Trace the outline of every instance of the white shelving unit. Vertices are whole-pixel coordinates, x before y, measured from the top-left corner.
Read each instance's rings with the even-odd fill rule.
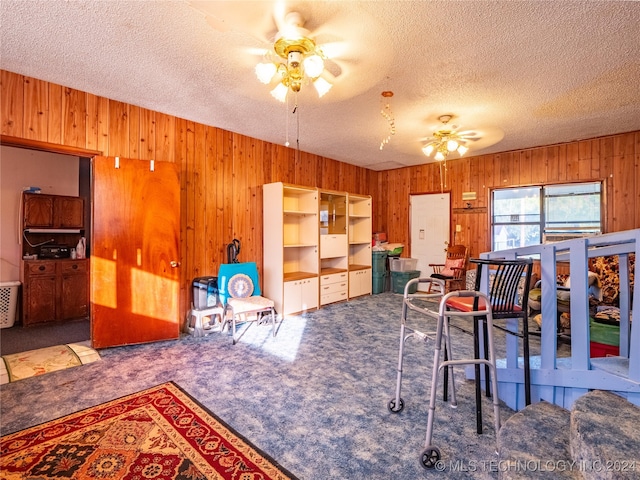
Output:
[[[264,230],[263,290],[265,296],[274,300],[276,311],[283,316],[318,308],[323,305],[371,293],[372,289],[371,258],[371,197],[293,185],[279,182],[263,185],[263,216]]]
[[[372,293],[372,259],[371,255],[372,229],[372,218],[371,197],[349,194],[348,199],[348,260],[349,282],[349,298],[355,297]]]
[[[320,242],[320,304],[324,305],[348,299],[348,253],[347,230],[347,192],[340,192],[320,190],[319,220]]]
[[[263,259],[264,295],[274,300],[276,311],[283,315],[296,313],[317,308],[319,304],[318,275],[319,268],[318,229],[318,189],[287,185],[279,182],[263,185],[264,261]]]

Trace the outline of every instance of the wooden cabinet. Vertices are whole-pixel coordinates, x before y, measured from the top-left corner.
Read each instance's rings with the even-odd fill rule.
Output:
[[[88,278],[88,259],[80,260],[30,260],[22,262],[21,279],[23,286],[23,325],[27,326],[40,323],[88,317],[89,309]]]
[[[23,193],[23,228],[79,229],[84,229],[84,199],[79,197],[41,194]]]
[[[264,231],[263,240],[264,254],[262,278],[264,295],[274,301],[277,313],[288,314],[318,308],[318,272],[319,268],[318,233],[318,191],[314,188],[300,187],[277,182],[263,186],[263,219]],[[306,280],[313,280],[301,283]]]
[[[349,296],[353,297],[372,293],[372,275],[371,271],[372,259],[372,252],[371,248],[372,238],[372,218],[371,196],[366,196],[349,194],[348,199],[348,227],[349,261],[350,283]]]

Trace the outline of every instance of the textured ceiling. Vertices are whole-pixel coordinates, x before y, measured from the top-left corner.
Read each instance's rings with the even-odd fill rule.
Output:
[[[0,68],[276,143],[298,144],[302,150],[378,171],[429,162],[420,149],[436,128],[440,114],[454,114],[453,124],[482,138],[472,143],[469,155],[507,151],[640,130],[640,2],[622,1],[316,1],[312,2],[230,1],[136,1],[0,0]],[[271,98],[271,87],[258,82],[253,69],[262,58],[255,53],[269,44],[277,30],[274,20],[285,11],[300,12],[317,42],[325,45],[334,88],[320,100],[311,86],[304,86],[297,99],[298,111]],[[383,90],[393,90],[391,104],[397,131],[382,151],[379,147],[389,130],[380,112]]]

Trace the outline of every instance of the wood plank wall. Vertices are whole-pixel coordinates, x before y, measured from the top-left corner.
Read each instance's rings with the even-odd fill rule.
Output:
[[[236,238],[241,241],[240,261],[256,261],[261,268],[263,261],[262,184],[280,181],[288,183],[366,194],[375,189],[377,172],[273,144],[191,121],[6,71],[0,69],[0,107],[1,135],[93,152],[98,151],[106,156],[179,163],[181,190],[181,314],[185,315],[191,300],[191,281],[195,277],[217,274],[218,264],[226,262],[226,245]]]
[[[625,134],[510,152],[451,160],[447,162],[447,183],[443,191],[451,191],[452,219],[451,240],[455,226],[460,224],[462,231],[456,234],[455,242],[469,245],[471,257],[491,249],[489,196],[491,188],[583,181],[603,180],[606,188],[604,216],[606,232],[612,232],[640,228],[640,131]],[[376,206],[374,228],[388,233],[389,242],[407,242],[409,238],[409,195],[441,192],[439,164],[432,163],[425,165],[380,172],[376,184],[377,190],[371,192]],[[462,192],[476,192],[477,199],[469,202],[462,200]],[[402,255],[410,256],[410,249]],[[466,209],[468,203],[472,206]]]
[[[226,261],[226,246],[234,237],[243,242],[239,260],[255,260],[261,267],[263,235],[261,185],[275,181],[373,195],[373,230],[387,232],[391,242],[409,243],[409,198],[411,194],[441,192],[440,164],[434,163],[381,172],[373,171],[237,134],[10,72],[0,70],[0,99],[1,131],[3,135],[101,152],[105,155],[147,160],[177,162],[181,173],[181,311],[185,313],[190,301],[190,284],[193,277],[215,274],[219,263]],[[489,214],[489,193],[491,188],[574,181],[606,180],[605,226],[608,232],[640,228],[640,131],[564,144],[447,161],[445,190],[452,192],[452,226],[461,225],[462,231],[456,235],[456,242],[469,245],[472,257],[490,249]],[[476,192],[477,199],[471,202],[472,209],[461,211],[467,206],[461,192]],[[409,247],[402,255],[411,256]]]

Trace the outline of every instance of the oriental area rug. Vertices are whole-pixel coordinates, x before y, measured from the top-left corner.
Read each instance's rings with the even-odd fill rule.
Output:
[[[140,392],[2,437],[0,441],[0,479],[106,479],[203,480],[224,479],[245,480],[292,479],[296,478],[197,402],[172,381]]]

